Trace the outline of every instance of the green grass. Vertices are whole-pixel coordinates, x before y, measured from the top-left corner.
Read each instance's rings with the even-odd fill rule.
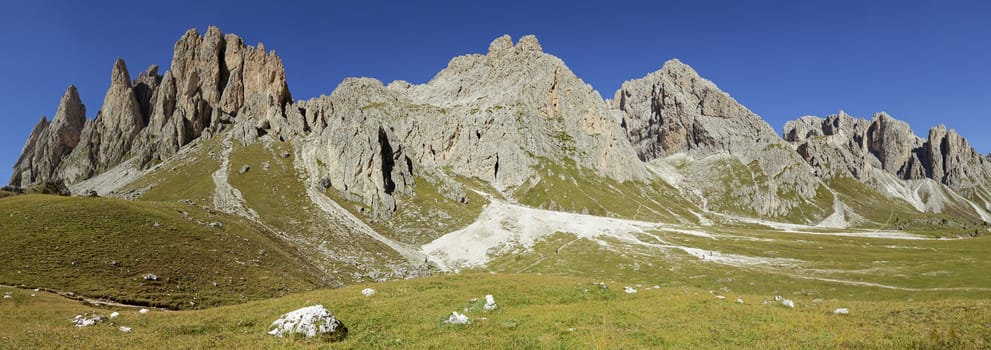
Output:
[[[811,295],[817,298],[834,298],[848,300],[936,300],[948,297],[971,298],[987,298],[991,293],[991,275],[985,273],[991,266],[991,236],[964,240],[906,240],[786,233],[777,231],[728,228],[709,228],[716,238],[708,238],[660,231],[639,235],[644,243],[691,247],[722,254],[765,259],[766,263],[739,267],[701,260],[678,249],[651,247],[605,238],[606,246],[587,239],[578,239],[572,234],[560,233],[546,237],[531,249],[495,258],[483,271],[544,273],[565,276],[613,279],[672,287],[689,287],[749,294]],[[890,286],[895,288],[883,288],[858,285],[854,283],[870,283]]]
[[[320,276],[288,246],[243,220],[182,203],[127,201],[111,199],[25,195],[0,199],[0,284],[50,288],[79,295],[125,302],[173,308],[200,308],[269,298],[325,286]],[[158,276],[158,281],[146,281],[143,276],[150,273]]]
[[[654,220],[668,222],[697,222],[697,218],[691,211],[697,211],[696,207],[680,195],[677,190],[662,181],[642,182],[632,181],[620,182],[607,177],[598,175],[594,171],[579,167],[571,158],[556,162],[546,159],[542,159],[535,168],[541,178],[535,183],[527,183],[514,190],[514,195],[520,203],[539,208],[641,220]]]
[[[986,300],[950,299],[935,301],[855,301],[827,299],[815,303],[805,296],[788,296],[798,304],[795,309],[760,302],[772,296],[728,293],[726,301],[698,288],[675,287],[649,288],[644,284],[636,294],[623,293],[624,281],[605,281],[605,290],[593,279],[527,274],[470,274],[434,277],[309,292],[276,299],[200,311],[154,312],[144,315],[125,309],[120,317],[110,322],[80,329],[72,326],[68,319],[83,313],[109,314],[113,309],[92,307],[44,293],[32,298],[29,290],[0,289],[12,293],[12,299],[0,299],[0,313],[5,314],[5,327],[0,327],[0,348],[203,348],[312,349],[328,347],[326,342],[297,338],[284,339],[267,335],[268,325],[283,313],[308,305],[323,304],[348,326],[349,336],[332,348],[483,348],[490,349],[513,348],[554,349],[587,348],[779,348],[798,349],[985,348],[991,344],[991,307]],[[466,313],[472,321],[467,325],[452,325],[441,322],[453,311]],[[485,294],[493,294],[500,308],[489,312],[479,308]],[[359,293],[365,287],[377,288],[377,294],[367,298]],[[833,315],[832,310],[841,307],[849,308],[850,315]],[[120,333],[118,326],[132,327],[133,333]],[[738,296],[745,304],[733,303]]]
[[[187,199],[202,203],[209,203],[215,187],[212,177],[213,173],[219,169],[220,163],[215,157],[219,155],[222,148],[221,141],[222,137],[217,136],[207,140],[201,140],[196,149],[187,156],[180,158],[155,170],[122,188],[118,193],[126,193],[148,188],[139,198],[150,201],[175,201]]]

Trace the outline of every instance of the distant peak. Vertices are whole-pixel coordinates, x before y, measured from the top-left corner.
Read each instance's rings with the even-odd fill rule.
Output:
[[[505,34],[493,40],[490,44],[488,52],[489,55],[498,55],[511,52],[543,52],[542,47],[535,35],[526,35],[520,38],[516,45],[513,44],[512,37],[507,34]]]
[[[674,71],[692,73],[690,74],[699,75],[692,67],[676,58],[672,58],[664,63],[661,69],[663,71]]]
[[[75,105],[81,105],[81,99],[77,89],[75,86],[70,84],[67,88],[60,101],[60,106],[64,107],[70,104]]]
[[[495,39],[490,43],[488,53],[490,55],[499,53],[513,48],[512,38],[507,34],[505,34]]]
[[[77,87],[73,84],[70,84],[67,88],[63,96],[63,99],[67,97],[74,96],[75,96],[75,99],[78,99],[78,95],[79,96]]]
[[[112,74],[112,85],[121,84],[128,86],[130,86],[131,82],[129,75],[129,73],[124,60],[121,58],[117,58],[116,62],[115,62]]]
[[[543,52],[542,48],[536,36],[531,34],[522,37],[517,43],[516,48],[519,51],[532,51]]]

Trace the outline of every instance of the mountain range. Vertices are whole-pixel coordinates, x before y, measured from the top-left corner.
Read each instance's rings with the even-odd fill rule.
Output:
[[[72,193],[138,200],[192,203],[247,219],[272,232],[303,253],[313,265],[340,283],[405,277],[476,263],[458,252],[484,247],[482,255],[510,250],[491,250],[512,242],[485,242],[493,237],[483,229],[441,246],[437,243],[484,220],[494,208],[524,208],[577,215],[703,227],[745,225],[799,225],[831,229],[893,229],[919,233],[937,227],[964,232],[991,220],[991,162],[956,132],[940,124],[921,138],[908,125],[881,111],[865,120],[841,112],[825,117],[805,116],[786,124],[782,134],[682,61],[670,59],[659,70],[623,84],[608,100],[573,73],[561,59],[544,52],[535,36],[495,38],[486,53],[455,57],[426,84],[358,78],[344,79],[331,94],[305,100],[293,99],[281,58],[261,44],[249,46],[239,37],[211,26],[204,35],[191,28],[176,43],[168,72],[151,65],[133,80],[123,58],[114,63],[103,104],[91,120],[75,86],[68,86],[53,118],[42,117],[27,139],[9,182],[13,189],[64,187]],[[507,216],[503,226],[512,228],[514,216]],[[544,235],[562,230],[549,224]]]

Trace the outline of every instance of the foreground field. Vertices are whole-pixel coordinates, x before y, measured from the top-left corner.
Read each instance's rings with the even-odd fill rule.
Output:
[[[332,311],[350,330],[349,336],[334,348],[810,348],[879,348],[986,348],[991,345],[991,302],[987,299],[956,299],[905,302],[816,299],[781,293],[797,305],[791,309],[774,300],[774,295],[745,295],[727,294],[686,287],[678,288],[628,285],[620,282],[530,274],[497,274],[479,273],[433,277],[302,293],[269,300],[205,310],[183,311],[155,311],[140,315],[135,309],[93,307],[50,294],[22,289],[0,288],[12,297],[0,301],[5,326],[0,328],[0,348],[325,348],[327,343],[304,339],[282,339],[265,334],[270,323],[284,313],[306,305],[322,304]],[[121,317],[83,329],[71,325],[70,318],[85,313],[108,315],[117,310]],[[453,325],[442,322],[454,311],[463,312],[472,320],[468,325]],[[482,309],[485,294],[492,294],[500,307],[490,312]],[[377,294],[365,298],[360,291],[368,286],[377,290]],[[833,314],[836,308],[849,308],[849,315]],[[133,333],[120,332],[119,326],[132,327]],[[637,289],[636,293],[625,293],[626,286]]]

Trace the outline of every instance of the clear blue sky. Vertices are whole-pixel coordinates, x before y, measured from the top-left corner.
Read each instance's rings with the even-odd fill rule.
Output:
[[[638,78],[659,68],[668,59],[678,57],[761,116],[779,131],[786,121],[805,115],[827,115],[842,109],[861,118],[882,110],[911,123],[917,134],[925,136],[929,127],[941,123],[958,130],[983,154],[991,151],[991,6],[988,1],[644,1],[640,2],[522,1],[357,1],[308,3],[293,1],[132,1],[118,2],[7,0],[0,4],[0,115],[6,127],[0,128],[0,182],[6,183],[25,139],[41,115],[53,116],[62,93],[70,83],[78,86],[89,117],[95,117],[107,89],[115,57],[125,58],[133,78],[150,64],[160,64],[162,73],[170,64],[173,44],[186,29],[217,25],[226,33],[237,33],[250,43],[264,42],[267,49],[278,51],[286,67],[289,86],[296,100],[330,93],[344,77],[365,76],[387,81],[400,79],[425,83],[455,55],[486,52],[490,40],[506,32],[515,38],[536,33],[545,51],[562,58],[576,74],[609,98],[624,80]]]

